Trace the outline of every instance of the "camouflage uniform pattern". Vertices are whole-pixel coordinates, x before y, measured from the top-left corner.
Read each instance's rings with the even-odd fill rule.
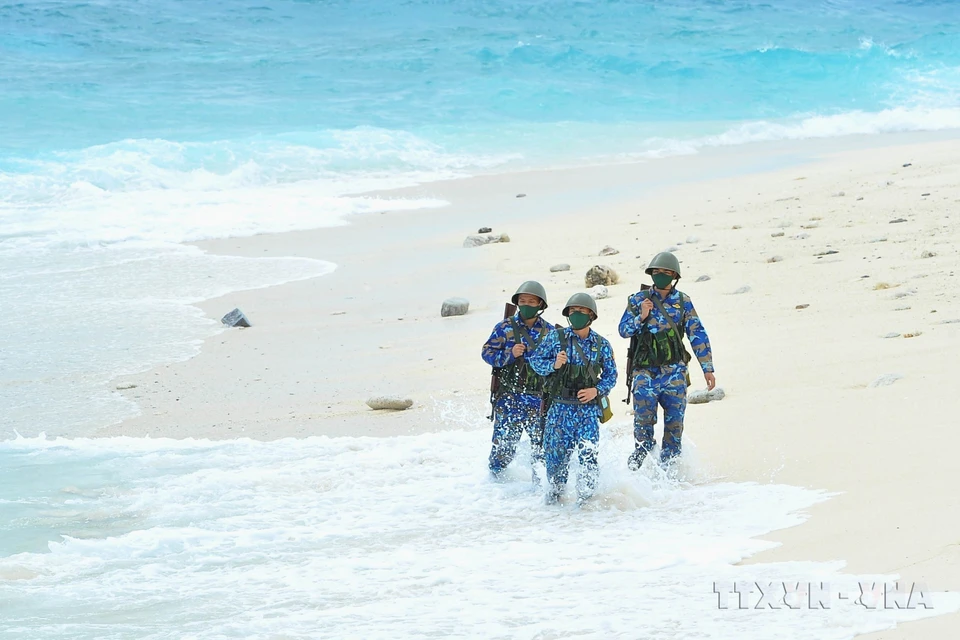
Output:
[[[533,463],[543,463],[543,423],[540,415],[541,397],[533,394],[501,392],[496,399],[494,409],[494,428],[489,463],[490,470],[495,473],[503,471],[515,458],[517,446],[525,430],[530,439]],[[512,354],[512,347],[519,343],[526,344],[527,350],[524,356],[528,358],[535,348],[522,336],[516,336],[510,319],[505,319],[497,324],[482,349],[482,359],[493,368],[502,368],[518,361]],[[538,316],[532,327],[526,327],[533,340],[540,340],[543,333],[552,329],[552,325]],[[522,318],[517,312],[512,319],[519,326],[525,326]]]
[[[687,402],[687,365],[682,362],[656,367],[636,367],[632,389],[636,454],[638,463],[656,444],[654,430],[657,420],[657,404],[664,408],[664,431],[661,461],[665,462],[680,455],[684,416]],[[670,324],[655,305],[645,321],[640,319],[641,303],[649,296],[656,296],[677,325],[685,332],[703,373],[714,372],[709,338],[689,296],[672,288],[664,298],[654,288],[631,295],[619,325],[620,336],[627,339],[639,332],[657,333],[671,330]],[[680,325],[684,317],[686,324]]]
[[[598,473],[597,455],[599,440],[599,420],[602,412],[596,402],[583,403],[554,400],[551,404],[546,417],[545,436],[546,471],[553,493],[558,496],[567,482],[569,461],[573,451],[577,450],[581,469],[577,484],[577,490],[581,501],[590,498],[595,490]],[[591,330],[587,338],[582,340],[570,329],[563,329],[565,349],[569,364],[584,365],[577,350],[573,345],[573,341],[577,341],[587,357],[600,365],[601,370],[597,384],[598,398],[609,394],[615,387],[618,375],[613,351],[608,340]],[[557,375],[553,366],[561,347],[557,331],[551,331],[529,362],[537,373],[543,376]]]

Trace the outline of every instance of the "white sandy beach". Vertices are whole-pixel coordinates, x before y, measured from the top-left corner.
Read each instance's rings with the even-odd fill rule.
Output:
[[[200,243],[208,252],[248,256],[301,256],[333,261],[339,268],[329,276],[208,300],[200,308],[214,319],[239,306],[255,326],[228,330],[207,341],[197,358],[114,381],[142,408],[142,415],[95,434],[216,439],[359,435],[385,436],[451,428],[487,429],[489,369],[480,359],[480,349],[516,286],[527,278],[542,281],[551,299],[546,318],[557,323],[566,297],[584,288],[583,274],[594,264],[611,265],[620,275],[593,328],[613,342],[622,369],[627,343],[616,332],[627,296],[648,281],[642,270],[654,253],[675,245],[684,272],[679,287],[691,296],[711,338],[722,401],[688,407],[684,440],[699,464],[732,481],[791,484],[840,494],[814,508],[807,523],[769,536],[782,545],[747,562],[844,560],[850,573],[897,573],[903,581],[924,581],[932,591],[960,591],[960,469],[952,460],[960,439],[955,431],[960,399],[948,386],[960,337],[960,146],[957,132],[713,150],[697,155],[621,165],[480,177],[407,189],[391,195],[437,197],[452,203],[446,208],[362,216],[336,228]],[[960,614],[913,622],[869,638],[954,639]],[[392,413],[370,411],[363,402],[375,394],[400,394],[416,401],[412,410]],[[511,242],[463,249],[462,240],[483,225],[510,236]],[[465,296],[472,303],[466,317],[440,318],[441,301],[452,296]],[[617,417],[612,428],[629,428],[622,378],[613,396]],[[900,376],[889,385],[871,385],[886,373]],[[692,369],[693,389],[705,388],[701,373]],[[570,263],[570,272],[549,273],[556,263]],[[606,244],[620,251],[615,256],[597,256]]]

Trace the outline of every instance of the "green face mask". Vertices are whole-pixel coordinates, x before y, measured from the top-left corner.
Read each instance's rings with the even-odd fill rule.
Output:
[[[529,320],[535,317],[539,311],[539,306],[521,305],[520,304],[519,309],[521,315],[524,320]]]
[[[580,330],[586,327],[590,323],[591,319],[589,315],[581,312],[572,312],[569,316],[570,325],[576,330]]]
[[[657,288],[662,290],[667,288],[671,284],[673,280],[673,276],[668,274],[654,273],[652,277],[654,284]]]

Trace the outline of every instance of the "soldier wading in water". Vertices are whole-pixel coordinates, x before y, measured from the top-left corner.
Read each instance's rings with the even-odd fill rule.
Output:
[[[531,369],[527,359],[553,327],[541,317],[548,304],[544,287],[536,281],[526,281],[518,288],[511,301],[517,308],[517,313],[497,324],[482,350],[482,359],[491,366],[496,380],[493,411],[494,429],[488,467],[494,477],[499,477],[514,458],[522,433],[526,431],[530,439],[534,482],[539,483],[537,467],[544,464],[543,437],[543,424],[541,414],[543,379]]]
[[[547,503],[558,502],[568,480],[568,465],[573,451],[579,452],[580,476],[577,483],[578,502],[582,503],[592,496],[596,488],[598,469],[599,426],[603,412],[601,403],[609,403],[607,396],[615,387],[618,374],[613,352],[609,342],[589,327],[598,315],[595,300],[587,293],[576,293],[569,299],[562,314],[569,319],[570,327],[550,331],[543,343],[533,355],[530,364],[537,373],[546,377],[544,398],[550,402],[545,425],[544,445],[549,486]]]
[[[664,431],[661,452],[661,463],[669,462],[681,454],[681,441],[689,381],[688,364],[691,357],[683,345],[683,335],[687,335],[703,372],[708,389],[712,390],[716,384],[709,339],[689,296],[677,290],[674,285],[680,278],[679,260],[671,253],[663,252],[655,256],[645,271],[653,279],[653,287],[631,295],[619,325],[620,337],[631,338],[630,358],[632,371],[628,371],[634,410],[635,450],[628,460],[628,466],[634,470],[639,469],[647,455],[656,444],[654,437],[658,404],[664,408]]]

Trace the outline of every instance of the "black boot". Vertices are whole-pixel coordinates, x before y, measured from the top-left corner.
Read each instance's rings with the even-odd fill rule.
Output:
[[[647,454],[647,451],[641,447],[637,447],[633,453],[629,456],[627,461],[628,467],[631,471],[638,471],[642,466]]]

